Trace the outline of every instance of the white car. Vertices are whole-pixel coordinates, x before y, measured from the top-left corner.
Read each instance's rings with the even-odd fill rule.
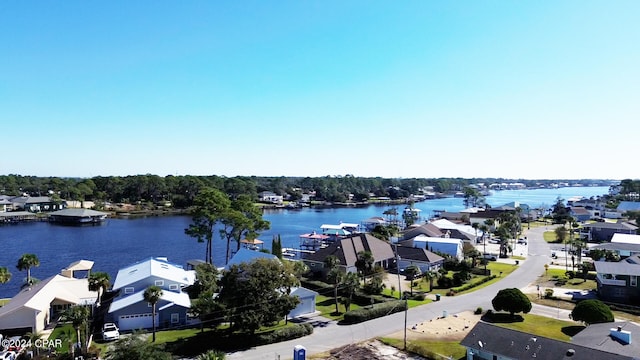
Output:
[[[102,339],[105,341],[118,340],[120,335],[118,327],[113,323],[106,323],[103,325],[102,332]]]

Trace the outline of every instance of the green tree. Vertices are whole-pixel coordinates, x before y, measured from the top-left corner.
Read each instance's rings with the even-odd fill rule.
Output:
[[[110,277],[108,273],[104,272],[96,272],[90,274],[88,281],[88,289],[91,291],[98,291],[98,296],[96,304],[99,308],[101,302],[101,298],[104,293],[110,286]]]
[[[163,351],[163,346],[153,343],[148,342],[145,338],[142,333],[136,332],[130,336],[122,337],[118,340],[110,347],[106,356],[106,360],[172,360],[172,356],[170,353]]]
[[[347,272],[344,276],[342,281],[342,285],[344,290],[345,296],[343,301],[345,306],[345,311],[350,311],[350,307],[354,293],[358,289],[360,285],[360,281],[358,275],[353,272]]]
[[[340,262],[338,258],[333,255],[329,255],[325,260],[325,266],[328,270],[327,277],[327,282],[333,285],[336,314],[339,314],[339,310],[338,305],[339,304],[338,297],[338,288],[343,280],[344,273],[343,273],[338,266]]]
[[[33,283],[30,270],[33,267],[37,267],[41,264],[38,258],[35,254],[28,253],[22,255],[19,259],[16,267],[20,271],[27,270],[27,276],[26,285],[32,285]]]
[[[207,263],[213,264],[212,253],[212,244],[214,227],[222,218],[229,208],[231,203],[227,195],[216,189],[212,188],[203,188],[194,199],[194,206],[191,212],[193,222],[185,231],[186,234],[197,239],[198,242],[206,242],[206,252],[205,259]],[[229,251],[229,242],[227,242],[227,256],[226,260],[228,263]]]
[[[272,251],[271,253],[280,259],[282,259],[282,245],[280,235],[278,235],[273,237],[272,242]]]
[[[86,329],[89,319],[89,309],[85,306],[78,305],[74,305],[65,311],[62,316],[65,321],[71,322],[73,327],[76,332],[77,343],[83,353],[86,352],[86,346],[82,345],[85,343],[82,340],[81,331],[84,330],[86,335]]]
[[[355,265],[358,271],[361,275],[364,283],[366,283],[366,277],[371,274],[372,274],[374,265],[374,257],[370,251],[360,251],[357,255],[357,259]]]
[[[574,321],[581,321],[588,325],[598,323],[614,322],[614,317],[608,305],[599,300],[593,299],[579,301],[572,311],[571,316]]]
[[[250,239],[256,239],[260,232],[266,230],[270,229],[270,222],[263,219],[262,214],[262,210],[255,205],[251,197],[245,194],[242,194],[232,201],[230,208],[242,214],[245,220],[237,225],[234,233],[237,234],[237,250],[240,250],[240,240],[244,237]]]
[[[230,324],[229,331],[236,331],[252,334],[262,326],[276,323],[284,318],[299,302],[298,298],[290,295],[291,288],[299,284],[295,275],[289,272],[279,261],[270,259],[257,259],[250,262],[232,266],[229,270],[225,271],[220,282],[221,288],[218,299],[225,308],[225,320]]]
[[[9,282],[12,276],[7,267],[0,267],[0,284],[3,284]]]
[[[421,274],[421,272],[419,268],[414,264],[410,264],[405,270],[405,274],[407,279],[410,280],[410,293],[412,297],[413,295],[413,286],[415,277]]]
[[[522,293],[518,288],[507,288],[499,291],[492,301],[493,308],[497,311],[506,311],[510,313],[512,317],[518,312],[529,313],[532,307],[531,303],[527,296]]]
[[[564,243],[567,238],[568,234],[567,228],[563,225],[562,226],[556,227],[554,231],[556,236],[556,241],[560,243]]]
[[[144,292],[143,297],[145,301],[151,304],[152,308],[152,342],[156,342],[156,306],[163,294],[163,290],[159,286],[151,285]]]

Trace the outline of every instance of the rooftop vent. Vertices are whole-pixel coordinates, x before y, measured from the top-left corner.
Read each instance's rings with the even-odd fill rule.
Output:
[[[631,344],[632,339],[631,337],[631,333],[630,331],[622,330],[622,326],[618,326],[617,329],[610,329],[610,333],[611,337],[617,340],[626,345]]]
[[[575,354],[575,350],[573,349],[568,349],[566,353],[566,356],[569,357],[573,356]]]

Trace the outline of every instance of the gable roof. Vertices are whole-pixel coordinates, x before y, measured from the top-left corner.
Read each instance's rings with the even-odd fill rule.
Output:
[[[575,206],[577,207],[571,207],[570,210],[573,215],[590,215],[590,212],[584,207],[579,207]]]
[[[616,210],[623,213],[629,211],[640,211],[640,202],[630,201],[621,201],[618,206]]]
[[[324,259],[331,255],[336,256],[339,260],[341,266],[352,267],[357,260],[357,254],[362,251],[367,251],[371,252],[375,262],[391,259],[396,257],[390,244],[367,233],[359,233],[343,238],[337,240],[329,246],[321,249],[307,257],[307,261],[324,262]]]
[[[195,272],[183,270],[182,266],[170,263],[164,258],[149,258],[149,259],[139,262],[119,270],[117,274],[113,287],[114,291],[149,277],[153,276],[185,285],[192,285],[195,280]]]
[[[610,243],[617,243],[636,244],[640,244],[640,235],[634,234],[632,234],[614,233]]]
[[[162,310],[166,307],[173,305],[177,305],[182,307],[189,308],[191,304],[188,293],[163,290],[160,299],[168,303],[163,305],[159,300],[158,304],[159,306],[158,310]],[[147,289],[144,289],[133,294],[114,300],[111,304],[108,312],[111,313],[141,302],[144,302],[144,293]]]
[[[634,225],[627,222],[619,222],[615,223],[607,222],[598,222],[594,223],[586,224],[582,225],[583,228],[598,228],[613,229],[617,229],[627,231],[634,231],[638,229],[638,227]]]
[[[424,262],[432,264],[440,262],[444,260],[443,257],[425,249],[403,246],[399,246],[396,248],[399,258],[406,260],[411,260]]]
[[[572,337],[572,343],[577,344],[611,353],[619,354],[633,357],[640,355],[640,342],[632,340],[630,344],[626,344],[622,343],[611,336],[611,330],[620,328],[622,330],[631,332],[631,338],[640,336],[640,326],[630,322],[608,322],[610,323],[591,324],[577,334]]]
[[[473,351],[482,351],[500,355],[506,358],[517,359],[534,359],[532,358],[565,360],[586,359],[611,360],[616,359],[632,359],[632,357],[615,354],[576,344],[533,335],[483,322],[478,322],[460,343]]]
[[[635,255],[618,262],[594,261],[594,265],[597,273],[602,274],[631,275],[640,275],[640,257],[639,255]]]
[[[6,304],[0,308],[0,318],[7,314],[22,308],[29,308],[38,311],[48,311],[51,303],[55,298],[72,304],[89,304],[93,302],[97,299],[97,292],[88,290],[88,279],[79,279],[71,278],[59,275],[55,275],[24,289],[23,289]]]
[[[406,241],[406,239],[411,239],[419,235],[425,235],[429,237],[441,237],[445,234],[436,226],[427,222],[426,224],[421,225],[405,232],[403,237]]]

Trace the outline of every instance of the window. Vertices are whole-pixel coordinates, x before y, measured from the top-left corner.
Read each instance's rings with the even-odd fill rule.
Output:
[[[178,323],[179,321],[179,314],[177,313],[172,313],[171,316],[171,323],[174,324]]]
[[[162,280],[155,280],[155,286],[164,286],[164,281]]]
[[[134,287],[125,287],[124,292],[126,294],[130,294],[134,293]]]
[[[175,291],[179,290],[179,285],[177,284],[173,284],[169,285],[169,290],[173,290]]]
[[[637,286],[637,276],[633,275],[632,274],[630,281],[630,286],[635,287]]]

